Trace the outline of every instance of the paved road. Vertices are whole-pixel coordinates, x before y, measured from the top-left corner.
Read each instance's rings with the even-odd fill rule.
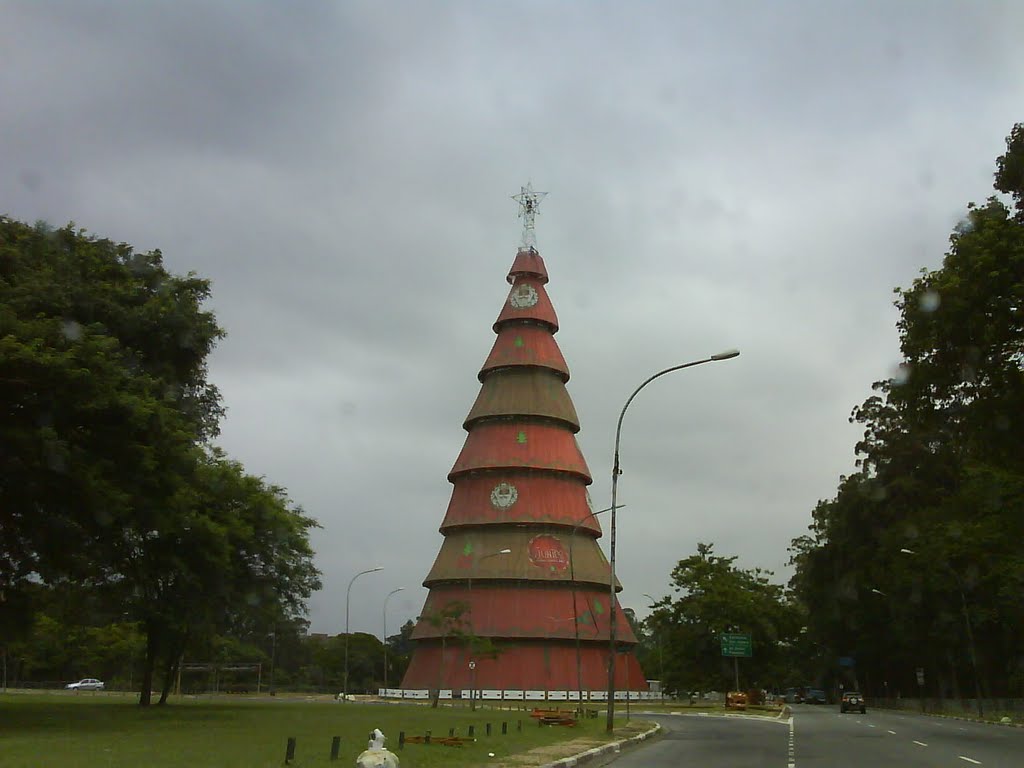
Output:
[[[961,768],[979,764],[988,768],[1021,768],[1024,764],[1024,730],[943,718],[928,717],[910,713],[871,710],[865,715],[850,713],[839,716],[837,707],[795,707],[796,768],[817,768],[821,766],[872,765],[908,768],[932,768],[946,766]]]
[[[785,768],[788,764],[788,746],[789,724],[785,721],[749,718],[698,716],[665,716],[644,714],[634,716],[658,721],[663,727],[664,735],[649,743],[625,750],[612,764],[616,768],[679,768],[683,766],[694,766],[700,768],[759,768],[766,766],[773,768]]]
[[[990,768],[1022,768],[1024,764],[1024,729],[1014,728],[870,709],[866,715],[838,713],[838,706],[795,706],[792,722],[691,716],[649,716],[663,725],[666,734],[651,744],[625,751],[614,763],[616,768],[666,768],[692,764],[704,768],[878,768],[968,768],[974,764]]]

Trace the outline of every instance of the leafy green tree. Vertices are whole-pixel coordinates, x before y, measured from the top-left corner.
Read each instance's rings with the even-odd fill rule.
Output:
[[[23,589],[29,576],[101,581],[110,577],[109,562],[100,551],[109,534],[150,506],[159,506],[177,488],[179,466],[188,463],[194,441],[215,433],[220,408],[216,389],[205,381],[205,357],[222,332],[201,305],[210,292],[208,283],[195,277],[178,278],[165,271],[159,251],[136,255],[129,246],[90,237],[71,225],[59,230],[27,225],[0,216],[0,445],[0,590],[7,594]]]
[[[318,572],[313,565],[308,535],[315,522],[290,505],[283,491],[243,472],[242,466],[214,452],[205,456],[188,486],[175,498],[176,508],[155,535],[140,536],[129,560],[127,583],[131,585],[130,607],[147,631],[147,651],[142,696],[159,663],[163,668],[161,703],[166,701],[178,664],[188,642],[235,628],[235,635],[246,636],[251,632],[236,632],[239,627],[265,626],[266,616],[296,617],[305,612],[305,600],[320,584]]]
[[[438,608],[429,611],[418,617],[440,633],[441,639],[441,660],[438,671],[438,685],[432,693],[431,707],[436,708],[439,702],[440,692],[444,678],[444,664],[447,646],[449,639],[462,640],[472,633],[467,615],[469,608],[468,602],[455,600],[449,602]]]
[[[711,544],[698,544],[697,553],[680,561],[671,573],[671,584],[678,597],[665,599],[655,608],[654,621],[667,637],[664,649],[666,686],[671,690],[719,690],[732,687],[732,663],[721,656],[720,636],[730,631],[752,635],[754,656],[741,662],[744,679],[755,687],[770,686],[783,674],[780,643],[795,636],[799,629],[799,612],[787,599],[782,587],[769,581],[770,573],[757,568],[750,570],[739,569],[734,565],[736,558],[715,555]]]
[[[130,246],[92,237],[71,225],[59,230],[0,219],[0,475],[0,629],[13,626],[9,608],[25,602],[37,580],[49,585],[69,581],[119,603],[146,636],[140,703],[147,706],[157,671],[164,677],[160,703],[165,702],[186,645],[229,631],[241,637],[302,615],[308,595],[320,585],[307,536],[316,523],[290,504],[283,490],[245,474],[242,468],[208,446],[222,412],[218,392],[206,379],[206,357],[223,333],[202,303],[209,297],[209,283],[193,275],[175,277],[164,268],[160,251],[136,254]]]
[[[908,289],[897,289],[898,332],[904,360],[898,378],[874,383],[875,394],[854,410],[851,419],[863,426],[858,474],[841,480],[835,499],[818,503],[809,534],[794,540],[791,550],[796,571],[791,585],[806,607],[813,636],[836,653],[856,657],[857,672],[874,693],[915,690],[914,668],[926,667],[932,694],[943,695],[972,690],[1008,695],[1023,682],[1016,660],[1024,656],[1018,628],[1023,618],[1018,596],[1024,583],[1024,565],[1018,544],[1024,533],[1024,459],[1019,436],[1024,425],[1024,159],[1024,128],[1018,123],[1006,140],[1007,152],[996,161],[995,188],[1013,199],[1013,211],[996,196],[969,208],[950,238],[950,247],[939,269],[923,271]]]

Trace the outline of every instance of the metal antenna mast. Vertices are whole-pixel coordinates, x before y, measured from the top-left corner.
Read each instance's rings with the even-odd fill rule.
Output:
[[[521,193],[511,196],[520,204],[519,217],[524,219],[522,237],[520,247],[525,250],[536,250],[535,218],[539,211],[540,201],[549,193],[545,192],[535,192],[532,187],[532,182],[528,182],[527,186],[521,187]]]

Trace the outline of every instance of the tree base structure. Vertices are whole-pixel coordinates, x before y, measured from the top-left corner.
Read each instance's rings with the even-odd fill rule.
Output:
[[[443,661],[439,645],[420,645],[403,679],[403,688],[467,690],[472,689],[541,691],[606,692],[608,679],[607,664],[607,647],[581,648],[580,659],[582,685],[578,685],[575,646],[563,642],[521,641],[493,659],[475,659],[476,669],[469,669],[470,650],[463,647],[445,648]],[[620,654],[616,667],[616,690],[646,691],[648,687],[641,667],[632,654]],[[443,668],[444,685],[438,687],[438,671]]]

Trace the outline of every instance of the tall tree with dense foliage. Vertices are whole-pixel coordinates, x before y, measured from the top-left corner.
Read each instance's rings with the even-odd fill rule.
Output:
[[[757,568],[748,570],[735,567],[736,558],[716,555],[712,544],[698,544],[697,553],[680,561],[671,573],[672,588],[679,596],[666,598],[658,603],[648,623],[662,641],[666,687],[671,690],[725,690],[734,687],[733,661],[721,655],[720,637],[724,633],[750,634],[752,638],[754,657],[741,660],[742,680],[749,685],[771,687],[780,684],[787,675],[784,645],[799,632],[800,614],[786,597],[782,586],[770,582],[770,573]]]
[[[0,217],[0,596],[0,613],[6,613],[12,595],[28,595],[33,584],[70,580],[120,602],[131,621],[140,622],[146,641],[140,702],[148,705],[156,671],[163,672],[163,702],[186,643],[226,626],[268,626],[304,613],[304,600],[320,584],[307,537],[315,522],[290,503],[282,490],[250,476],[209,445],[222,413],[218,391],[207,379],[206,358],[223,333],[203,304],[210,294],[209,282],[194,275],[178,277],[165,270],[159,250],[139,255],[128,245],[92,237],[72,225],[58,230]]]
[[[59,231],[0,218],[0,455],[0,586],[12,592],[31,574],[68,576],[87,579],[103,578],[106,561],[93,549],[127,517],[138,517],[141,507],[159,506],[178,489],[179,467],[188,464],[195,441],[215,433],[220,409],[217,390],[206,381],[206,356],[222,333],[211,314],[201,309],[210,285],[194,276],[179,278],[165,271],[159,251],[139,255],[126,245],[90,237],[71,225]]]
[[[1007,695],[1024,693],[1024,645],[1017,630],[1024,620],[1020,595],[1024,586],[1024,449],[1024,227],[1024,126],[1016,125],[1006,141],[1006,153],[998,159],[994,187],[1012,200],[1012,208],[997,196],[969,209],[950,237],[950,247],[939,269],[923,271],[908,289],[897,289],[898,329],[903,361],[899,377],[874,383],[875,394],[854,410],[851,419],[864,426],[864,438],[857,444],[861,471],[841,481],[836,497],[815,508],[810,534],[793,541],[794,588],[806,604],[817,636],[838,654],[854,658],[863,679],[875,679],[875,692],[916,691],[915,668],[926,668],[929,692],[940,695],[976,692]]]

